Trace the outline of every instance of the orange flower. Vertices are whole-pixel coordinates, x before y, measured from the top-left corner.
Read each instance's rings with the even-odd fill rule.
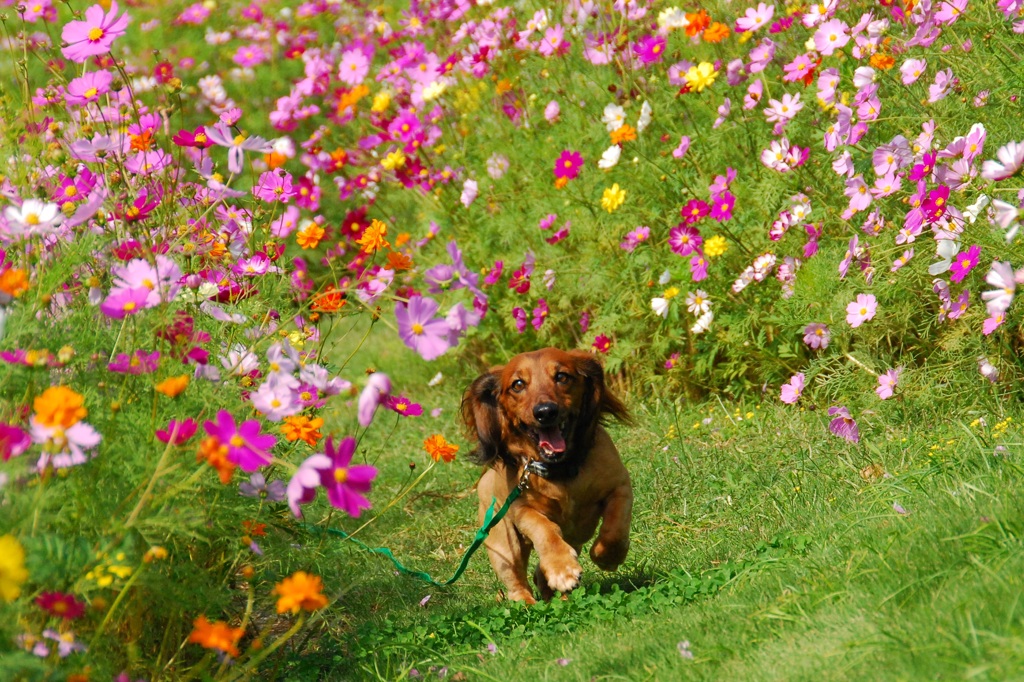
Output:
[[[170,398],[175,398],[185,390],[189,384],[191,378],[186,374],[168,378],[157,384],[154,388],[156,391]]]
[[[29,287],[28,278],[24,270],[16,268],[9,268],[0,275],[0,292],[4,293],[13,298],[17,298],[27,291]]]
[[[201,615],[194,622],[194,628],[189,637],[189,642],[199,644],[205,648],[219,650],[233,657],[238,657],[240,653],[236,645],[245,632],[242,628],[232,628],[225,621],[209,622],[205,615]]]
[[[371,254],[382,248],[391,247],[385,238],[387,233],[387,228],[385,224],[377,219],[373,219],[357,242],[365,253]]]
[[[206,461],[211,467],[217,470],[222,484],[230,483],[236,464],[228,459],[228,448],[218,438],[211,436],[206,438],[201,442],[197,457],[198,462]]]
[[[435,462],[443,459],[445,463],[449,463],[453,461],[456,453],[459,449],[458,445],[448,443],[442,434],[435,434],[424,440],[424,448]]]
[[[705,31],[703,37],[704,41],[710,43],[719,43],[730,35],[730,29],[726,24],[719,22],[712,22]]]
[[[276,169],[284,165],[287,161],[287,157],[281,153],[275,151],[264,155],[264,160],[271,170]]]
[[[278,595],[277,608],[277,613],[284,613],[289,611],[294,614],[301,610],[314,611],[324,607],[328,604],[328,600],[322,593],[323,585],[320,577],[302,571],[298,571],[291,576],[283,580],[275,586],[274,593]]]
[[[315,223],[310,223],[295,233],[295,240],[303,249],[314,249],[320,245],[320,240],[324,238],[324,229]]]
[[[154,142],[152,132],[149,130],[144,130],[140,135],[129,134],[130,144],[130,149],[133,151],[148,151],[152,149]]]
[[[411,236],[408,232],[402,232],[404,233],[399,233],[395,240],[394,248],[400,248],[404,245],[410,240]]]
[[[327,285],[324,291],[316,295],[313,299],[311,307],[312,311],[325,312],[336,312],[342,308],[346,302],[344,293],[338,290],[332,285]]]
[[[890,55],[875,52],[870,58],[869,62],[872,67],[883,71],[893,68],[896,60]]]
[[[390,251],[388,254],[388,268],[397,271],[410,269],[413,265],[413,261],[408,255],[394,251]]]
[[[628,124],[624,124],[610,134],[612,144],[617,145],[625,142],[637,140],[636,130]]]
[[[710,17],[705,10],[702,9],[695,13],[687,13],[686,18],[689,22],[685,30],[688,36],[692,37],[697,35],[704,31],[709,25],[711,21]]]
[[[58,427],[64,429],[68,429],[87,415],[87,410],[83,407],[84,399],[82,395],[64,386],[57,386],[49,388],[40,395],[36,397],[33,404],[35,412],[34,420],[44,427]]]
[[[568,176],[563,176],[555,179],[554,186],[558,189],[563,189],[567,185],[568,181]]]
[[[369,88],[364,85],[358,85],[351,90],[342,94],[339,98],[337,111],[338,115],[344,115],[349,108],[354,109],[358,102],[369,93]]]
[[[302,440],[313,448],[322,439],[322,435],[318,429],[324,425],[324,420],[319,417],[312,419],[302,415],[284,417],[284,423],[281,427],[281,432],[288,441]]]

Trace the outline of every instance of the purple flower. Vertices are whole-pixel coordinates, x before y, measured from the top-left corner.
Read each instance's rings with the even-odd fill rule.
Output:
[[[830,340],[830,331],[826,325],[821,323],[811,323],[805,327],[804,332],[803,342],[813,350],[824,349],[828,347]]]
[[[118,17],[116,16],[119,8],[116,2],[112,2],[109,11],[105,14],[100,3],[86,9],[84,21],[70,21],[62,28],[61,40],[68,45],[62,48],[62,52],[65,57],[77,63],[83,63],[90,57],[109,53],[113,41],[125,33],[129,20],[127,12]]]
[[[850,414],[849,410],[844,406],[835,406],[828,409],[828,415],[836,417],[829,424],[830,431],[835,435],[846,439],[855,443],[859,441],[859,432],[857,424]]]
[[[432,299],[414,295],[405,306],[398,305],[395,310],[400,338],[405,344],[420,354],[424,360],[433,360],[445,353],[449,347],[447,322],[441,318],[433,318],[440,305]]]
[[[276,480],[268,484],[263,474],[257,471],[250,476],[249,481],[240,483],[239,488],[240,495],[247,497],[267,499],[267,501],[276,502],[284,500],[286,495],[286,487],[284,482],[280,480]]]
[[[383,401],[384,397],[390,393],[392,386],[389,378],[385,373],[375,372],[369,376],[366,386],[360,394],[357,410],[359,424],[364,427],[368,427],[372,422],[374,414],[377,408]]]
[[[301,516],[300,505],[311,502],[315,497],[317,488],[324,487],[330,504],[353,517],[359,517],[363,509],[368,509],[372,506],[363,494],[370,491],[372,481],[377,476],[378,470],[370,465],[350,465],[356,446],[355,438],[346,437],[336,448],[332,437],[326,439],[326,453],[312,455],[303,462],[289,483],[286,492],[290,507],[297,518]]]
[[[629,232],[620,244],[620,248],[628,252],[632,252],[641,244],[649,239],[650,235],[650,228],[647,226],[640,226]]]
[[[248,420],[236,426],[235,420],[227,410],[222,409],[217,412],[216,422],[207,420],[203,425],[207,434],[218,439],[228,450],[228,459],[247,472],[254,472],[261,466],[269,465],[273,459],[270,450],[276,443],[276,438],[268,434],[260,434],[260,423],[256,420]]]
[[[781,389],[781,401],[787,404],[795,404],[800,398],[805,385],[805,376],[803,372],[793,375],[789,383],[783,385]]]

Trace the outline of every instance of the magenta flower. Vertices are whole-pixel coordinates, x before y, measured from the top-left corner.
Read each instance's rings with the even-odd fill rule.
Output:
[[[518,306],[513,308],[512,312],[512,316],[516,327],[517,333],[521,334],[525,331],[527,324],[527,314],[524,308]]]
[[[268,171],[261,174],[252,190],[253,195],[265,202],[276,202],[286,203],[295,196],[296,192],[292,182],[292,175],[282,170]]]
[[[216,422],[207,420],[204,424],[204,428],[208,435],[218,439],[228,450],[228,459],[247,472],[254,472],[261,466],[269,465],[273,459],[270,450],[276,443],[276,438],[268,434],[260,434],[260,423],[256,420],[249,420],[236,425],[234,418],[227,410],[222,409],[217,412]]]
[[[787,404],[795,404],[800,398],[805,385],[805,375],[801,372],[792,376],[790,382],[782,386],[780,399]]]
[[[152,373],[158,368],[160,355],[160,351],[154,351],[151,353],[141,350],[137,350],[131,355],[124,353],[119,354],[112,362],[108,363],[108,370],[114,372],[131,374],[135,375]]]
[[[556,160],[554,166],[554,174],[557,179],[565,178],[569,180],[575,179],[578,175],[584,163],[582,155],[576,151],[564,150]]]
[[[666,40],[663,36],[651,35],[643,38],[634,46],[634,50],[639,60],[645,65],[661,61],[663,57],[666,46]]]
[[[712,218],[720,222],[728,221],[732,216],[732,212],[735,202],[735,197],[727,190],[719,194],[714,196],[711,201],[712,206],[710,214]]]
[[[18,426],[4,423],[0,423],[0,460],[5,462],[14,457],[23,454],[31,444],[31,439],[28,432]]]
[[[596,336],[592,346],[593,349],[603,354],[607,354],[611,348],[612,340],[607,336],[603,334],[600,334]]]
[[[66,103],[70,105],[83,105],[98,102],[101,96],[110,92],[113,76],[109,71],[101,70],[93,72],[89,72],[69,82],[65,96]]]
[[[395,313],[398,325],[399,336],[406,345],[416,351],[426,360],[432,360],[444,354],[449,349],[448,326],[445,319],[434,317],[440,305],[432,299],[414,295],[405,306],[401,305],[396,306]]]
[[[691,199],[680,211],[681,216],[687,225],[692,225],[710,213],[711,208],[707,203],[697,199]]]
[[[378,406],[390,392],[392,387],[389,377],[385,373],[375,372],[369,376],[366,386],[361,393],[358,402],[357,411],[359,424],[364,427],[368,427],[372,422],[374,414]]]
[[[885,400],[892,396],[903,368],[891,369],[878,376],[878,381],[879,385],[875,390],[880,399]]]
[[[925,219],[930,223],[937,221],[945,215],[950,191],[949,187],[940,185],[940,186],[930,191],[927,197],[922,203],[921,207],[925,215]]]
[[[97,4],[88,8],[85,13],[85,19],[81,21],[70,21],[62,28],[61,40],[68,45],[62,48],[62,52],[65,57],[77,63],[83,63],[90,57],[109,53],[113,41],[125,33],[129,20],[127,12],[119,17],[116,16],[119,8],[116,2],[112,2],[109,12],[105,14],[101,5]]]
[[[300,505],[310,503],[315,497],[317,488],[324,487],[330,504],[355,518],[359,517],[363,509],[368,509],[372,506],[363,494],[370,491],[372,481],[377,476],[378,470],[370,465],[350,465],[356,446],[355,438],[346,437],[336,448],[332,437],[327,437],[325,454],[318,453],[306,459],[288,484],[287,495],[289,505],[296,517],[301,517]]]
[[[424,413],[421,405],[404,396],[393,396],[389,395],[384,398],[383,405],[386,408],[402,416],[409,417],[421,416]]]
[[[670,231],[668,243],[672,251],[679,256],[687,256],[693,253],[699,249],[703,241],[698,229],[685,225],[679,225]]]
[[[953,260],[950,267],[951,276],[950,280],[957,283],[962,281],[978,264],[981,248],[975,244],[970,247],[966,252],[961,252],[956,255]]]
[[[174,419],[170,420],[164,429],[159,429],[155,431],[156,438],[164,443],[172,443],[175,445],[182,445],[192,438],[197,431],[198,425],[193,419],[189,418],[180,422]]]
[[[708,261],[700,251],[696,251],[690,260],[691,276],[693,282],[699,282],[705,279],[708,273]]]
[[[535,330],[539,331],[549,313],[549,309],[545,299],[541,298],[538,302],[538,306],[533,309],[533,317],[531,322],[535,329]]]
[[[835,406],[828,409],[828,415],[836,417],[829,424],[830,431],[835,435],[846,439],[855,443],[859,441],[859,431],[856,422],[852,417],[848,409],[844,406]]]
[[[824,349],[828,347],[830,340],[830,331],[826,325],[821,323],[811,323],[805,327],[804,332],[803,342],[813,350]]]
[[[858,294],[856,300],[850,303],[846,308],[847,313],[846,320],[853,328],[858,327],[866,321],[872,320],[876,313],[877,307],[877,300],[872,294]]]

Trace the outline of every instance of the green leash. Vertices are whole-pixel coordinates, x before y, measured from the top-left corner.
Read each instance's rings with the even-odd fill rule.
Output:
[[[457,581],[467,568],[470,559],[487,538],[490,532],[504,517],[515,500],[520,496],[522,491],[525,487],[529,468],[524,473],[519,485],[511,491],[501,508],[495,511],[497,502],[496,498],[492,498],[492,503],[486,512],[482,526],[476,533],[473,541],[465,553],[454,575],[446,581],[437,581],[424,571],[417,571],[409,569],[399,562],[390,549],[385,547],[374,548],[369,546],[340,529],[330,528],[322,529],[306,524],[301,524],[308,528],[338,536],[351,541],[355,543],[363,549],[369,552],[386,556],[400,573],[426,582],[436,586],[447,586]]]

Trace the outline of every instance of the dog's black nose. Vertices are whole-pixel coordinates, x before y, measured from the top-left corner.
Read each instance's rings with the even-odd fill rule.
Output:
[[[557,420],[558,414],[558,404],[551,402],[544,402],[536,405],[533,410],[534,418],[542,425],[548,425],[552,424]]]

